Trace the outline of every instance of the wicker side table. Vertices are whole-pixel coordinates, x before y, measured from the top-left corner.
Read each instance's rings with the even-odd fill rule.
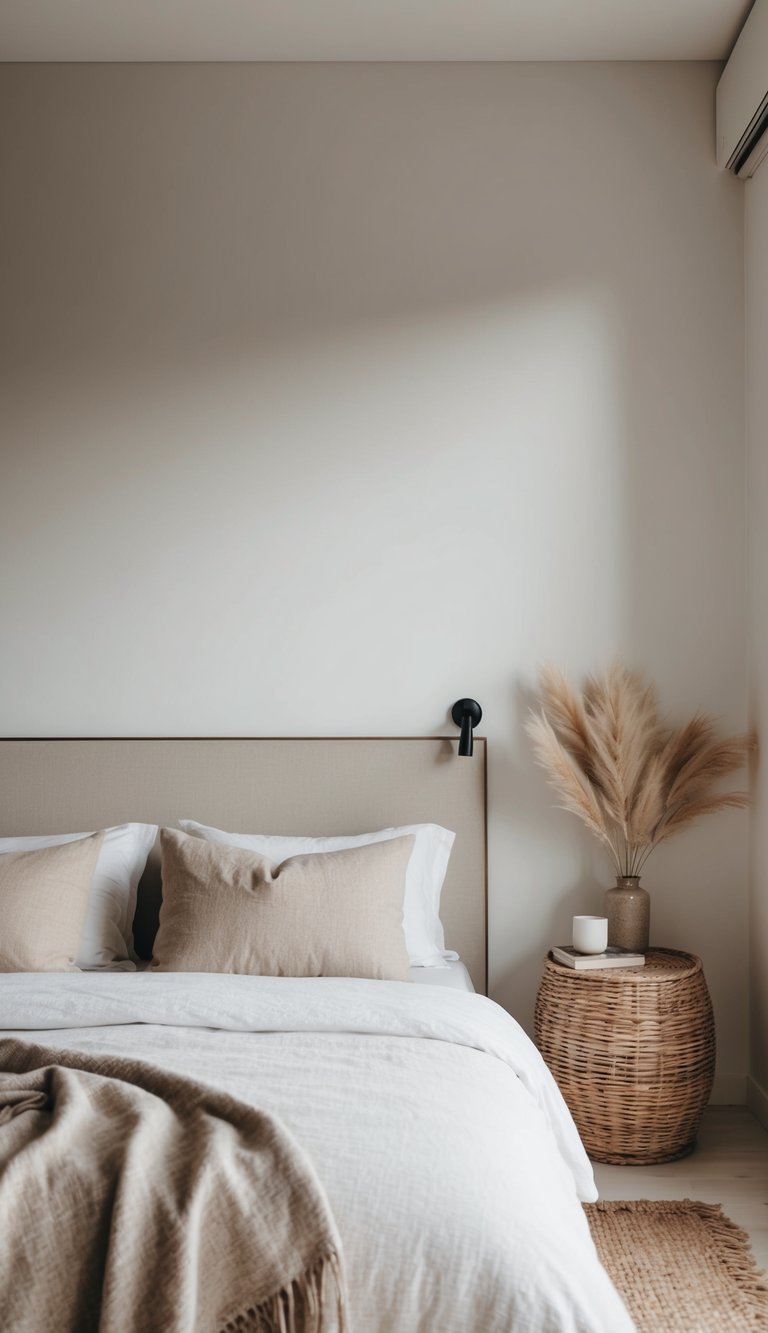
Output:
[[[655,948],[647,953],[645,967],[577,971],[547,958],[535,1009],[535,1041],[557,1082],[577,1126],[588,1155],[596,1161],[617,1164],[647,1164],[671,1161],[693,1150],[700,1119],[710,1095],[714,1073],[715,1041],[712,1007],[700,960],[692,954]]]

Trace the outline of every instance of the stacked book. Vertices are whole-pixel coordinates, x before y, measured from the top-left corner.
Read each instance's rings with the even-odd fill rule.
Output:
[[[577,970],[598,969],[628,967],[639,967],[645,965],[645,955],[641,953],[633,953],[609,946],[605,952],[598,954],[586,954],[580,953],[570,946],[560,946],[552,948],[551,952],[553,959],[560,963]]]

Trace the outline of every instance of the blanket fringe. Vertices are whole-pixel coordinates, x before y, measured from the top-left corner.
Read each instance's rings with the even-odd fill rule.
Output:
[[[230,1316],[220,1327],[219,1333],[331,1333],[349,1333],[347,1318],[347,1298],[343,1271],[339,1255],[334,1250],[316,1260],[307,1270],[266,1300]],[[335,1316],[335,1323],[329,1322],[331,1314]]]

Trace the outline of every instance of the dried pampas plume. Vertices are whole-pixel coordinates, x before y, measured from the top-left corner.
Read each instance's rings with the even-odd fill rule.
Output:
[[[713,719],[698,714],[682,727],[672,729],[660,719],[656,690],[639,675],[616,663],[600,676],[590,676],[580,694],[553,665],[540,670],[540,710],[533,711],[525,727],[533,742],[535,755],[565,808],[576,814],[611,852],[619,876],[639,875],[652,849],[702,815],[748,804],[747,792],[713,790],[716,783],[743,767],[756,739],[750,734],[718,740]]]

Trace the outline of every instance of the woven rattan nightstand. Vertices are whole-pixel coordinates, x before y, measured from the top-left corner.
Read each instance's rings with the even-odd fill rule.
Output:
[[[715,1042],[712,1007],[700,960],[692,954],[654,948],[647,953],[645,967],[577,971],[547,958],[536,1004],[535,1029],[536,1043],[556,1080],[578,1128],[588,1155],[596,1161],[617,1164],[650,1164],[674,1160],[693,1150],[701,1116],[709,1098],[714,1074]]]

